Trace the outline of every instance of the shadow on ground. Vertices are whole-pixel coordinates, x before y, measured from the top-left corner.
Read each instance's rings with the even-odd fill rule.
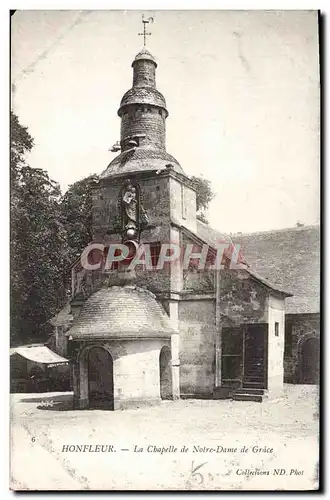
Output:
[[[73,394],[58,394],[54,395],[54,394],[47,395],[43,394],[41,397],[21,398],[18,402],[27,403],[40,403],[36,407],[37,409],[51,411],[67,411],[74,410],[73,398]]]

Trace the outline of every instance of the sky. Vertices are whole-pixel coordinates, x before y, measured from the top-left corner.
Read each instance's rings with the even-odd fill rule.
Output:
[[[146,17],[152,16],[155,22],[147,27],[153,34],[148,37],[147,46],[157,60],[157,87],[166,98],[169,115],[167,122],[167,151],[178,159],[187,176],[196,175],[209,179],[216,195],[209,208],[208,217],[211,225],[224,232],[249,232],[291,227],[299,222],[307,225],[319,223],[319,71],[317,11],[196,11],[143,11]],[[70,184],[93,173],[101,173],[116,155],[108,150],[120,138],[120,120],[117,113],[121,97],[132,85],[132,61],[143,45],[141,16],[142,11],[79,10],[43,11],[24,10],[16,12],[12,19],[11,32],[11,76],[15,91],[12,97],[12,106],[22,125],[27,126],[35,141],[35,146],[28,158],[30,166],[46,169],[65,191]]]

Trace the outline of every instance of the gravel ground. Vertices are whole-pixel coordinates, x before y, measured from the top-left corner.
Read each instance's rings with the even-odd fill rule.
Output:
[[[286,386],[284,397],[279,400],[260,403],[225,400],[193,400],[167,401],[153,407],[110,412],[98,410],[81,411],[71,410],[72,393],[11,394],[11,469],[12,473],[11,488],[17,490],[160,490],[204,490],[259,490],[312,490],[317,488],[318,430],[317,388],[313,386]]]

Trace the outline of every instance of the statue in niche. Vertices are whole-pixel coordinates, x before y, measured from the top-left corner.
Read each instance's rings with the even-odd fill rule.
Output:
[[[136,189],[129,181],[127,184],[122,197],[124,210],[126,214],[127,222],[124,229],[136,228],[138,211],[137,201],[136,194]]]
[[[137,241],[142,227],[148,224],[148,216],[141,203],[140,189],[137,184],[133,184],[129,178],[123,187],[120,198],[121,206],[122,228],[122,232],[123,240],[133,240]]]

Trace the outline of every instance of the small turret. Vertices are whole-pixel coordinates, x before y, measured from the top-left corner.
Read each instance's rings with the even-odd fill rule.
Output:
[[[150,146],[165,150],[165,120],[168,115],[165,98],[156,88],[155,72],[157,65],[155,59],[147,49],[143,48],[137,55],[132,63],[133,71],[133,87],[123,96],[118,113],[121,119],[121,147],[123,152],[131,148],[130,143],[132,139],[137,141],[139,146]]]
[[[126,92],[121,100],[118,115],[121,119],[120,149],[122,153],[115,158],[100,177],[106,177],[121,173],[145,170],[163,170],[169,162],[177,172],[184,173],[177,160],[166,152],[166,127],[165,122],[168,114],[165,98],[156,88],[156,72],[157,64],[155,59],[148,49],[144,46],[132,61],[133,75],[133,84],[131,89]],[[120,147],[115,147],[111,150],[115,152]],[[144,32],[144,37],[148,34]]]

